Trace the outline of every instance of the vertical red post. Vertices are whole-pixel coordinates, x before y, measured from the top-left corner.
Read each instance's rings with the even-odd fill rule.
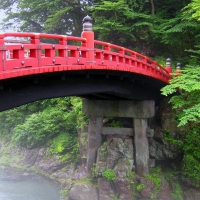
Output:
[[[0,35],[0,45],[4,45],[4,37],[5,37],[3,33],[1,34]]]
[[[83,22],[84,20],[83,27],[83,31],[81,35],[81,37],[86,39],[87,45],[86,43],[88,53],[87,56],[87,63],[91,65],[93,65],[95,63],[94,56],[94,32],[92,30],[92,25],[91,20],[92,20],[90,16],[86,15],[88,16],[84,17]]]
[[[0,63],[0,71],[2,71],[6,70],[6,56],[7,58],[6,51],[5,43],[4,39],[5,35],[4,34],[0,34],[0,54],[1,58]]]

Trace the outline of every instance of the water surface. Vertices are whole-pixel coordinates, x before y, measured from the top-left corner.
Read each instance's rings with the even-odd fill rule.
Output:
[[[43,176],[36,174],[32,172],[23,171],[5,167],[7,168],[1,169],[0,170],[0,200],[58,200],[60,199],[59,186],[49,180],[44,178]]]

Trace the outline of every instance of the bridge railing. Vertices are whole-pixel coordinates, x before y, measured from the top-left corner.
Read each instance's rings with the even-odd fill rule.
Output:
[[[82,65],[86,63],[87,55],[87,42],[85,38],[75,37],[71,36],[50,34],[24,33],[3,33],[5,34],[0,34],[0,38],[1,54],[2,59],[0,65],[0,71],[4,71],[18,69],[22,68],[47,66],[62,65],[69,65],[82,64]],[[43,39],[52,39],[57,40],[57,43],[44,43],[40,41]],[[67,43],[72,43],[71,46]],[[73,43],[74,41],[75,45],[72,45]]]
[[[39,69],[35,72],[28,72],[31,73],[41,73],[66,70],[75,70],[80,69],[83,65],[82,69],[95,69],[114,70],[131,72],[149,76],[165,82],[168,82],[171,77],[168,71],[156,62],[145,56],[134,51],[112,44],[84,37],[77,37],[62,35],[39,33],[19,33],[6,33],[0,34],[0,54],[1,58],[0,63],[0,72],[4,73],[4,76],[0,77],[2,79],[7,76],[5,72],[9,73],[10,71],[14,72],[28,68],[29,69]],[[44,39],[51,39],[53,42],[44,43]],[[27,75],[21,73],[19,75]],[[85,36],[87,36],[86,32]]]
[[[123,47],[108,43],[96,40],[95,39],[94,44],[99,47],[95,49],[96,64],[101,65],[105,65],[110,66],[112,61],[112,63],[116,68],[116,70],[119,69],[123,71],[133,71],[142,74],[152,76],[158,79],[162,78],[165,79],[169,79],[170,76],[168,71],[159,64],[151,59],[143,55],[129,49],[123,48]]]

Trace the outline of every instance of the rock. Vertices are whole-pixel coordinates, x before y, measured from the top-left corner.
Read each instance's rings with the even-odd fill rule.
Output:
[[[116,193],[117,191],[118,196],[118,200],[128,200],[132,198],[133,196],[133,185],[130,184],[130,180],[126,178],[124,179],[118,179],[114,180],[114,185]]]
[[[159,108],[158,110],[157,108],[156,114],[153,121],[154,121],[153,125],[155,128],[154,134],[153,138],[149,138],[149,150],[150,156],[158,160],[176,159],[180,154],[181,156],[182,150],[176,145],[174,145],[165,140],[164,138],[166,134],[175,139],[180,137],[180,135],[185,133],[186,131],[187,130],[176,126],[178,125],[177,124],[174,119],[175,115],[173,111],[172,110],[172,106],[168,103],[170,98],[166,97],[168,98],[164,98],[160,101]]]
[[[85,165],[81,165],[78,169],[78,171],[77,171],[72,175],[72,179],[76,180],[79,179],[80,179],[87,175],[87,169]]]
[[[100,174],[107,169],[112,169],[114,170],[116,174],[116,178],[126,178],[127,174],[132,171],[134,162],[133,159],[133,143],[132,139],[128,137],[124,138],[119,136],[109,136],[107,140],[107,145],[104,144],[99,148],[97,156],[97,160],[96,165],[97,165],[98,173]]]
[[[185,193],[185,199],[190,200],[199,200],[200,198],[200,191],[193,189],[189,189],[191,190],[187,190]]]
[[[96,168],[98,172],[97,173],[97,177],[100,177],[102,172],[106,170],[106,169],[110,169],[114,170],[116,177],[114,181],[109,181],[104,178],[98,178],[99,196],[99,200],[113,200],[115,196],[116,197],[120,200],[126,200],[131,199],[132,195],[132,192],[129,179],[127,179],[127,175],[132,171],[134,162],[133,159],[133,142],[131,138],[126,136],[113,136],[113,135],[107,137],[107,141],[105,145],[105,143],[99,148],[97,156]]]
[[[62,186],[61,184],[62,188],[64,188],[68,190],[70,190],[73,186],[74,185],[72,180],[70,179],[65,179],[62,184]]]
[[[63,179],[64,179],[68,178],[67,174],[65,172],[61,171],[57,171],[53,173],[52,176],[60,180]]]
[[[75,184],[71,189],[69,193],[69,200],[98,200],[98,193],[97,188],[89,186],[90,185],[84,184]]]
[[[161,144],[153,139],[152,139],[150,140],[149,141],[149,152],[151,156],[158,160],[174,159],[178,157],[181,153],[182,152],[180,148],[178,146],[170,144],[169,142],[163,140]]]
[[[60,162],[56,160],[50,159],[51,160],[40,162],[37,166],[38,168],[46,173],[52,174],[53,173],[60,169],[62,169],[65,165],[65,164]]]
[[[109,181],[104,178],[98,178],[98,182],[99,194],[99,200],[113,200],[113,196],[115,195],[115,190],[113,182]]]
[[[152,193],[153,195],[155,186],[153,182],[142,177],[139,178],[141,185],[142,183],[145,187],[141,190],[140,195],[144,198],[149,198],[151,195]]]
[[[172,189],[169,184],[162,175],[161,178],[161,185],[159,191],[158,190],[157,200],[173,200],[172,196],[171,198],[172,193]]]
[[[42,148],[38,150],[37,155],[36,162],[40,162],[41,159],[45,156],[46,152],[44,148]]]
[[[24,153],[25,158],[25,162],[26,166],[30,167],[34,165],[37,159],[38,154],[38,150],[37,149],[33,150],[28,150],[28,149],[24,152],[25,154]]]

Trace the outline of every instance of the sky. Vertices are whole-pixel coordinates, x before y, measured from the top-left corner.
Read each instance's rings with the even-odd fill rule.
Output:
[[[0,22],[2,22],[2,19],[6,17],[6,16],[3,10],[0,10]]]

